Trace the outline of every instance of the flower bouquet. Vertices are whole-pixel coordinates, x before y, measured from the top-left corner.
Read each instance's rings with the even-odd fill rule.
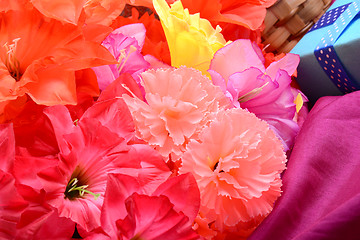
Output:
[[[327,210],[337,214],[334,204],[340,205],[352,197],[350,188],[340,191],[344,184],[336,184],[331,193],[343,194],[340,201],[333,201],[320,193],[328,189],[320,176],[328,175],[327,168],[337,177],[343,176],[342,163],[333,164],[329,161],[317,178],[316,187],[310,180],[312,165],[325,164],[313,156],[315,150],[303,144],[312,140],[320,153],[323,148],[319,136],[324,136],[317,126],[325,130],[318,119],[326,113],[307,115],[306,98],[293,81],[300,58],[296,55],[266,52],[260,38],[267,7],[271,6],[276,0],[247,1],[129,0],[1,0],[0,5],[1,16],[0,39],[1,68],[0,93],[0,239],[170,239],[294,239],[311,239],[311,225],[323,219]],[[307,205],[298,199],[313,194],[314,206]],[[342,104],[339,100],[332,111],[338,111]],[[331,150],[326,156],[342,156]],[[321,102],[319,112],[330,104]],[[309,215],[315,207],[319,210],[317,214]],[[338,113],[344,118],[351,119],[344,113]],[[300,207],[308,212],[302,216]],[[294,215],[287,213],[293,207]],[[348,127],[356,125],[350,120]],[[353,198],[354,208],[359,206]],[[286,230],[278,230],[287,224]]]

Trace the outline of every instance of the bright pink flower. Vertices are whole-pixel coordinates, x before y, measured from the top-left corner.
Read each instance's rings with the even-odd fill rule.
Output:
[[[141,181],[148,182],[144,188],[154,190],[171,174],[161,156],[149,146],[143,145],[129,145],[128,143],[134,136],[134,127],[130,113],[125,103],[118,98],[98,102],[85,111],[81,118],[74,122],[65,106],[50,107],[45,110],[46,118],[41,120],[43,131],[47,137],[39,139],[35,133],[32,137],[34,144],[30,144],[23,139],[25,147],[29,146],[35,148],[30,151],[20,147],[14,163],[3,164],[4,168],[11,168],[17,182],[19,192],[30,204],[21,217],[17,233],[24,237],[19,239],[29,239],[35,234],[45,234],[47,230],[43,226],[60,223],[64,226],[58,232],[59,234],[72,235],[75,223],[89,231],[100,226],[100,212],[106,187],[107,174],[112,172],[127,174],[136,177]],[[50,148],[43,144],[47,138],[56,143]],[[12,145],[4,140],[0,148],[10,155],[14,153],[3,149],[3,145]],[[92,195],[96,196],[101,194],[96,200]],[[0,135],[4,135],[6,128]]]
[[[165,157],[169,157],[170,153],[173,160],[177,160],[179,155],[183,152],[188,141],[193,138],[197,139],[197,135],[208,122],[211,115],[221,109],[228,108],[229,104],[228,100],[217,86],[214,86],[208,78],[204,76],[198,71],[194,69],[183,67],[177,69],[167,69],[149,70],[141,74],[142,82],[145,92],[146,103],[140,99],[127,96],[123,96],[131,112],[136,126],[138,137],[146,141],[153,146]]]
[[[145,145],[128,145],[127,142],[132,135],[128,128],[127,120],[131,118],[123,102],[119,98],[98,103],[89,109],[77,123],[76,128],[68,115],[61,114],[66,108],[62,106],[48,108],[46,112],[55,129],[61,126],[66,122],[73,125],[70,133],[59,136],[60,150],[58,164],[38,172],[38,176],[46,194],[46,202],[59,211],[59,216],[69,218],[89,232],[100,225],[100,214],[105,192],[108,173],[121,173],[137,177],[141,179],[149,179],[153,181],[146,187],[151,188],[158,183],[159,184],[171,174],[162,159],[153,149]],[[110,131],[116,129],[116,133]]]
[[[102,45],[107,48],[118,61],[118,64],[109,65],[101,66],[93,68],[98,78],[99,88],[103,90],[112,82],[116,79],[123,73],[130,73],[133,77],[139,81],[138,75],[149,67],[150,65],[144,58],[142,54],[140,53],[144,44],[146,30],[143,24],[138,23],[136,24],[132,24],[126,25],[115,30],[103,41]]]
[[[198,141],[191,140],[182,158],[182,166],[178,172],[182,173],[191,172],[197,181],[200,190],[201,198],[200,216],[208,221],[209,226],[220,232],[229,231],[236,228],[236,232],[254,228],[272,210],[274,202],[280,195],[281,180],[280,175],[285,168],[286,158],[281,142],[276,137],[274,132],[270,130],[268,124],[247,111],[239,108],[234,108],[219,112],[216,117],[200,135]]]
[[[143,186],[145,183],[136,178],[120,174],[110,174],[109,177],[102,214],[102,227],[111,239],[149,239],[199,239],[191,227],[199,209],[200,201],[199,191],[194,177],[190,174],[186,174],[171,178],[164,182],[154,191],[148,191]]]
[[[292,54],[287,54],[278,61],[272,63],[265,69],[263,56],[259,48],[248,40],[238,40],[221,49],[215,54],[210,67],[209,73],[211,74],[213,82],[220,87],[232,102],[234,107],[238,107],[245,108],[254,113],[260,118],[268,122],[272,128],[283,142],[286,149],[290,148],[299,129],[298,124],[293,120],[296,110],[295,99],[290,86],[291,80],[291,76],[295,71],[299,62],[299,56]]]
[[[49,159],[27,158],[28,161],[23,162],[24,158],[20,157],[15,157],[15,142],[12,124],[4,124],[0,126],[0,147],[2,154],[0,158],[0,187],[2,196],[0,199],[0,239],[16,239],[20,240],[33,239],[57,239],[60,237],[71,237],[75,227],[75,223],[68,219],[63,218],[59,218],[57,212],[44,203],[44,192],[39,190],[40,183],[37,179],[36,173],[33,169],[41,169],[48,166],[53,162]],[[49,231],[49,226],[59,225],[61,226],[54,230]],[[36,187],[31,188],[23,184],[30,184]],[[32,168],[28,168],[25,166],[32,166]]]

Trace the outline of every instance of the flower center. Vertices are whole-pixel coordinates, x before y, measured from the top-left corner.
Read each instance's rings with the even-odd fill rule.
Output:
[[[269,82],[265,83],[263,86],[256,88],[255,88],[247,93],[239,97],[238,100],[240,103],[248,101],[257,96],[263,89],[263,88],[269,84]]]
[[[143,238],[138,234],[135,235],[135,236],[130,239],[131,240],[143,240]]]
[[[118,64],[116,65],[119,73],[121,72],[129,57],[132,53],[137,51],[137,48],[135,46],[131,45],[130,44],[130,49],[128,54],[126,54],[126,50],[124,49],[120,50],[120,54],[117,60],[118,60]]]
[[[10,44],[6,43],[2,46],[5,48],[6,52],[5,66],[6,66],[11,76],[17,81],[19,81],[22,75],[20,71],[20,63],[16,57],[15,55],[17,47],[17,44],[20,39],[21,38],[17,38],[12,41],[14,43]]]
[[[219,164],[219,162],[220,161],[216,162],[213,168],[214,173],[215,172]],[[218,172],[221,173],[225,171],[221,170]]]
[[[100,196],[100,194],[96,194],[86,189],[88,186],[89,185],[84,185],[81,183],[79,181],[76,177],[73,177],[68,183],[66,187],[66,189],[64,193],[65,197],[63,198],[68,198],[69,200],[73,200],[77,198],[83,197],[85,193],[87,193],[93,195],[95,200]]]

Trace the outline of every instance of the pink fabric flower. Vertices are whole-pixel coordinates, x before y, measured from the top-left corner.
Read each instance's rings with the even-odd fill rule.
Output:
[[[220,110],[230,106],[228,100],[217,86],[214,86],[208,78],[204,76],[198,71],[190,68],[182,67],[178,69],[167,69],[149,70],[141,74],[145,91],[146,102],[139,99],[128,96],[123,96],[132,114],[136,128],[138,137],[146,141],[153,146],[165,157],[169,157],[170,153],[173,160],[177,160],[179,155],[184,151],[186,145],[190,139],[196,139],[200,131],[209,120],[210,116]]]
[[[193,222],[198,212],[200,204],[200,194],[194,177],[190,174],[186,174],[171,178],[160,185],[156,190],[149,191],[143,188],[143,184],[139,179],[121,174],[110,174],[105,195],[105,199],[101,218],[102,222],[102,227],[106,234],[99,235],[95,234],[98,239],[106,238],[113,239],[145,239],[149,240],[154,239],[184,239],[199,239],[191,227]],[[186,195],[182,194],[186,192]]]
[[[112,82],[120,76],[120,74],[125,73],[125,72],[130,73],[139,83],[139,74],[147,69],[150,65],[144,58],[142,54],[140,53],[144,44],[146,30],[143,24],[138,23],[136,24],[132,24],[126,25],[115,30],[102,42],[102,45],[107,48],[118,61],[118,64],[101,66],[92,68],[95,72],[97,76],[100,90],[103,90]]]
[[[299,129],[298,124],[293,119],[296,112],[295,97],[292,92],[290,84],[291,82],[291,76],[295,71],[299,62],[299,56],[292,54],[287,54],[278,61],[272,63],[265,69],[263,56],[259,48],[248,40],[238,40],[221,49],[215,54],[211,64],[209,72],[215,85],[219,85],[224,92],[231,101],[234,107],[238,107],[245,108],[256,114],[256,116],[268,122],[272,128],[283,142],[285,149],[288,150],[293,144],[294,139]]]
[[[219,112],[216,117],[201,134],[198,141],[191,140],[187,147],[182,159],[183,164],[179,171],[180,173],[191,172],[196,179],[200,190],[201,198],[200,216],[206,219],[210,227],[220,232],[230,231],[239,232],[254,228],[272,210],[274,202],[280,195],[281,180],[279,175],[285,168],[286,158],[281,143],[266,123],[247,111],[239,108],[235,108]]]
[[[87,110],[80,119],[74,123],[66,107],[58,106],[47,108],[45,112],[51,124],[48,131],[53,131],[59,151],[55,159],[50,156],[42,157],[31,157],[28,152],[25,156],[17,156],[14,165],[14,173],[18,182],[23,186],[21,191],[22,195],[28,195],[33,201],[32,207],[39,215],[32,215],[33,222],[39,222],[38,216],[42,219],[46,219],[51,216],[52,211],[58,212],[57,218],[70,219],[72,224],[76,223],[86,231],[90,231],[100,226],[100,214],[106,187],[108,173],[121,173],[136,177],[143,182],[149,182],[143,188],[150,189],[156,189],[171,173],[160,155],[149,146],[140,144],[131,145],[127,144],[134,137],[134,128],[131,116],[124,102],[118,98],[98,102]],[[70,232],[74,232],[74,224]],[[24,219],[24,224],[30,223]]]

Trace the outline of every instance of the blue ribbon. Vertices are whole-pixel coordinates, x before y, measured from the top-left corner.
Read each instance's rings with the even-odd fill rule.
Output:
[[[360,0],[354,0],[353,2],[339,7],[331,10],[324,14],[319,20],[313,27],[310,31],[314,30],[331,25],[333,25],[322,38],[320,42],[315,49],[314,53],[320,65],[325,72],[328,76],[331,81],[338,87],[340,91],[344,93],[348,93],[353,91],[360,90],[360,85],[350,77],[346,70],[343,66],[333,46],[334,44],[348,25],[359,12]]]

